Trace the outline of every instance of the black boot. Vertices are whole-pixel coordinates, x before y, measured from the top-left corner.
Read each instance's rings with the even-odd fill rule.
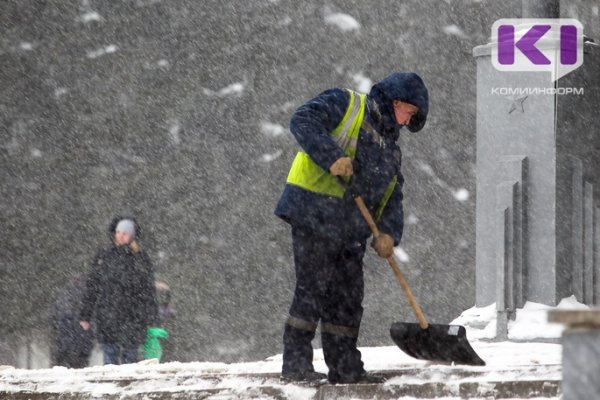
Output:
[[[325,374],[313,371],[306,371],[302,372],[292,372],[282,373],[281,377],[282,381],[287,382],[314,382],[323,381],[327,379],[327,375]]]
[[[329,381],[334,384],[380,384],[385,382],[386,378],[381,375],[375,374],[370,374],[365,371],[357,375],[350,375],[342,376],[329,374]]]

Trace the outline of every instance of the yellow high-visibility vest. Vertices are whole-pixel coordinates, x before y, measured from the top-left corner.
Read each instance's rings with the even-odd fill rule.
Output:
[[[306,190],[320,194],[336,197],[343,197],[345,190],[335,176],[326,171],[311,159],[307,153],[299,151],[294,159],[287,178],[287,183],[298,186]],[[357,93],[349,89],[350,100],[342,120],[331,133],[337,145],[343,150],[345,154],[353,160],[355,157],[359,135],[365,112],[366,95]],[[380,218],[384,208],[392,194],[397,182],[397,176],[394,176],[387,188],[376,210],[376,219]]]

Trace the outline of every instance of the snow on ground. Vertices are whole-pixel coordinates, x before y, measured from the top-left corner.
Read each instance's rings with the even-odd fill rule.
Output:
[[[316,389],[281,383],[278,378],[282,360],[282,355],[276,355],[263,361],[229,364],[214,362],[170,363],[150,365],[137,364],[117,366],[108,365],[75,370],[59,367],[38,370],[6,369],[0,368],[0,391],[12,392],[31,391],[57,393],[84,392],[99,396],[110,394],[130,395],[157,392],[176,392],[215,389],[229,389],[232,393],[247,394],[264,386],[277,387],[290,399],[310,399],[315,395]],[[384,385],[423,384],[436,382],[458,384],[465,382],[487,382],[535,380],[560,380],[560,345],[544,343],[516,343],[506,342],[496,343],[472,342],[473,347],[488,364],[484,367],[441,365],[410,358],[395,346],[370,348],[361,348],[365,369],[372,371],[395,371]],[[315,353],[314,360],[315,370],[322,372],[327,371],[322,352],[319,348]]]
[[[59,393],[81,392],[99,396],[110,394],[128,395],[161,392],[183,392],[209,390],[224,390],[243,397],[251,393],[260,394],[261,388],[275,388],[283,393],[286,398],[295,400],[314,398],[318,389],[283,383],[278,379],[283,356],[279,354],[260,361],[231,364],[216,362],[203,362],[152,364],[148,362],[121,366],[97,366],[75,370],[59,367],[49,369],[27,370],[0,366],[0,392],[21,392],[25,391]],[[559,382],[561,378],[561,345],[556,343],[522,342],[495,342],[480,340],[495,336],[496,316],[495,304],[485,307],[468,309],[451,323],[464,325],[467,329],[467,336],[473,348],[486,362],[487,366],[470,366],[439,364],[411,358],[395,346],[360,348],[366,371],[383,371],[389,378],[383,386],[396,387],[411,384],[415,385],[442,384],[453,388],[465,383],[482,385],[484,389],[489,383],[538,381]],[[511,320],[509,337],[516,340],[538,338],[558,337],[562,331],[561,327],[546,322],[547,311],[554,307],[528,302],[523,309],[518,309],[515,322]],[[562,300],[556,308],[563,309],[581,309],[588,308],[571,297]],[[314,351],[315,370],[326,373],[327,369],[321,348]]]
[[[564,329],[564,325],[547,322],[547,314],[549,310],[556,309],[588,309],[589,307],[577,301],[575,297],[571,296],[562,300],[556,307],[547,306],[542,304],[531,302],[527,302],[522,309],[517,309],[515,321],[509,321],[508,328],[508,338],[511,340],[521,341],[539,339],[556,339],[560,338]],[[497,317],[496,304],[494,303],[485,307],[474,307],[465,311],[450,324],[462,325],[466,327],[469,340],[492,339],[496,337],[496,329]]]

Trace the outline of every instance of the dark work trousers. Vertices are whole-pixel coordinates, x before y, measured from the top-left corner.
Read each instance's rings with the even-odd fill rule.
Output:
[[[364,371],[361,355],[357,348],[357,339],[363,310],[362,303],[364,288],[362,261],[365,251],[365,242],[353,242],[321,237],[304,228],[293,226],[292,233],[296,278],[296,286],[294,296],[284,331],[283,374],[314,371],[312,363],[313,353],[311,342],[314,337],[318,322],[321,321],[321,336],[325,361],[329,369],[329,380],[350,379],[361,375]]]

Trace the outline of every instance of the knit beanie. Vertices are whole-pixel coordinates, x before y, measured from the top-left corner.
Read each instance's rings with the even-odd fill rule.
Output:
[[[115,232],[124,232],[129,234],[132,238],[135,237],[135,224],[132,220],[126,219],[120,220],[116,227]]]

